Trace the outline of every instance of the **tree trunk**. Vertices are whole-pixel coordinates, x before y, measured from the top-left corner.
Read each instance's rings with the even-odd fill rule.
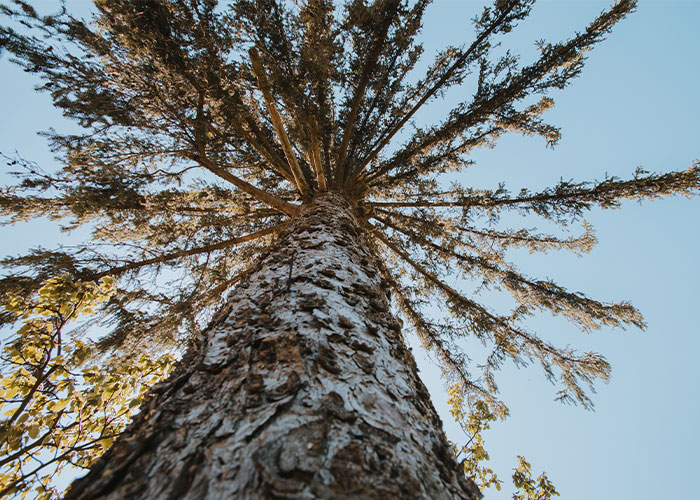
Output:
[[[440,421],[418,376],[414,359],[402,341],[400,322],[390,314],[389,300],[352,207],[338,195],[327,194],[318,198],[303,210],[259,261],[257,268],[238,286],[226,307],[201,335],[170,378],[152,389],[148,400],[125,433],[84,478],[75,481],[65,499],[124,498],[164,499],[287,498],[311,499],[378,498],[478,499],[481,495],[473,483],[465,479],[446,442]]]

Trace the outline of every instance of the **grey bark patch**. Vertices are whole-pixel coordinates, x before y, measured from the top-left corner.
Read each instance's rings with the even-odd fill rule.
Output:
[[[318,359],[320,366],[324,368],[327,371],[335,375],[340,374],[342,370],[338,365],[338,357],[335,352],[325,345],[321,345],[319,348],[319,354]]]
[[[335,417],[342,421],[349,422],[354,422],[358,417],[352,412],[347,410],[342,397],[337,392],[332,392],[323,397],[321,405],[322,407],[328,415]]]
[[[185,462],[181,465],[179,472],[176,473],[175,479],[170,485],[169,489],[168,500],[175,500],[183,498],[190,488],[192,484],[198,468],[202,460],[202,452],[200,451],[193,455]],[[197,492],[196,498],[205,498],[201,495],[206,495],[206,483],[204,483],[204,488],[200,487]],[[191,499],[193,495],[188,495]]]
[[[364,352],[370,354],[374,352],[375,348],[368,344],[361,342],[357,341],[353,341],[351,345],[353,349]]]
[[[327,425],[322,422],[315,422],[315,423],[303,426],[293,430],[289,435],[289,439],[285,440],[281,447],[278,460],[279,471],[283,474],[290,475],[294,473],[298,477],[298,473],[306,473],[312,476],[317,471],[321,468],[326,446]]]
[[[334,456],[332,461],[330,470],[346,491],[350,492],[364,489],[366,486],[364,470],[365,466],[363,447],[361,443],[357,441],[353,441],[338,451]]]
[[[268,392],[267,397],[272,401],[276,401],[292,394],[299,390],[302,385],[301,379],[296,372],[292,372],[285,381],[284,383]]]
[[[336,272],[332,269],[328,268],[320,270],[320,274],[326,277],[333,278],[337,277],[336,276]]]
[[[348,329],[352,329],[354,326],[353,322],[348,318],[347,317],[342,315],[338,315],[338,324],[341,328]]]
[[[328,338],[329,342],[336,343],[342,343],[346,341],[348,337],[336,333],[332,333],[328,335]]]
[[[370,305],[375,311],[379,312],[384,313],[388,312],[389,309],[386,300],[381,300],[376,296],[375,296],[370,299]]]
[[[306,295],[302,301],[299,306],[301,310],[310,312],[316,309],[322,309],[326,304],[324,300],[320,297],[316,295]]]
[[[368,355],[361,353],[355,353],[352,357],[355,362],[364,372],[368,373],[372,373],[374,367],[374,363]]]

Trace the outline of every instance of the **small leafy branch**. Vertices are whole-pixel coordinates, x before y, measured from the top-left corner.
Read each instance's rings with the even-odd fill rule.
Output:
[[[457,457],[462,459],[462,465],[466,476],[474,480],[482,491],[493,486],[500,491],[502,482],[493,470],[482,463],[489,460],[489,453],[485,450],[482,432],[489,429],[491,422],[505,419],[508,415],[508,409],[501,405],[490,407],[484,400],[475,400],[465,408],[465,393],[460,384],[455,384],[448,389],[450,410],[452,415],[468,437],[466,444],[459,449],[453,443],[452,448]],[[518,456],[519,463],[512,476],[513,483],[517,489],[513,496],[513,500],[550,500],[554,496],[560,496],[544,471],[536,480],[531,477],[531,465],[524,457]]]
[[[0,498],[18,493],[22,499],[32,492],[39,499],[56,498],[62,493],[52,482],[65,467],[88,468],[112,443],[116,436],[120,434],[141,402],[145,390],[168,374],[175,360],[168,354],[157,357],[142,352],[135,360],[105,359],[95,365],[96,347],[79,340],[65,328],[84,315],[91,315],[98,304],[107,301],[115,291],[115,281],[110,277],[103,277],[99,283],[76,281],[65,275],[47,280],[35,294],[27,298],[8,293],[1,306],[21,322],[21,326],[7,341],[0,356],[1,379],[0,384],[0,458]]]
[[[481,463],[489,460],[489,456],[484,447],[482,432],[490,427],[491,422],[507,416],[507,410],[501,407],[496,410],[498,414],[493,412],[485,401],[481,400],[475,401],[470,409],[465,409],[463,391],[458,383],[449,388],[449,396],[448,403],[451,408],[451,414],[460,425],[465,433],[469,438],[465,445],[458,451],[457,446],[453,444],[453,449],[459,459],[461,457],[465,475],[475,481],[482,491],[487,488],[493,486],[500,491],[501,487],[501,482],[491,468],[487,467]]]
[[[518,455],[519,464],[512,476],[513,482],[518,490],[513,495],[513,500],[548,500],[555,496],[560,496],[544,471],[536,480],[531,477],[531,464],[523,457]]]

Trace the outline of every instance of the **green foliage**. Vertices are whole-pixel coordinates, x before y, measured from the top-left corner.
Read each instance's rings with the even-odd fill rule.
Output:
[[[448,388],[450,412],[468,437],[467,443],[460,448],[453,444],[452,448],[458,458],[462,458],[462,465],[465,475],[475,481],[482,491],[493,486],[500,491],[502,482],[493,470],[483,463],[489,460],[489,453],[485,450],[482,432],[488,430],[492,422],[506,418],[509,412],[503,406],[492,408],[484,401],[475,401],[469,409],[465,408],[464,390],[459,383]],[[512,476],[513,484],[517,489],[513,496],[513,500],[549,500],[554,496],[560,496],[551,481],[547,478],[546,473],[542,473],[536,480],[531,477],[531,465],[522,456],[518,456],[519,464]]]
[[[36,498],[57,498],[61,493],[51,482],[66,467],[88,468],[115,440],[141,402],[146,389],[167,375],[175,360],[169,355],[154,357],[144,353],[135,359],[109,359],[94,363],[95,346],[77,339],[66,327],[80,318],[94,313],[95,307],[109,299],[115,291],[115,279],[105,276],[98,282],[85,282],[62,276],[48,280],[29,298],[7,293],[2,307],[17,318],[21,325],[5,344],[1,357],[2,377],[0,384],[0,457],[0,497],[17,493],[23,498],[31,493]]]

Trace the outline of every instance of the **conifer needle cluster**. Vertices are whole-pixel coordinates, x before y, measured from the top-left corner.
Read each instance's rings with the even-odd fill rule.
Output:
[[[0,292],[26,298],[50,278],[66,274],[85,281],[111,275],[119,279],[118,291],[100,307],[97,318],[111,330],[101,342],[103,350],[180,346],[206,322],[279,231],[322,191],[339,192],[356,207],[402,316],[439,360],[448,380],[464,389],[464,396],[498,404],[494,371],[505,361],[541,363],[548,377],[560,382],[559,398],[590,406],[588,387],[609,375],[610,367],[601,355],[555,346],[528,329],[522,320],[543,310],[564,316],[585,331],[608,327],[645,326],[639,312],[626,302],[604,303],[546,281],[524,275],[505,258],[508,248],[522,247],[536,253],[560,249],[585,254],[596,241],[591,227],[574,237],[496,225],[502,213],[514,212],[532,215],[564,227],[594,208],[617,208],[622,201],[697,194],[700,183],[698,164],[685,171],[656,174],[639,171],[629,180],[610,178],[595,182],[564,181],[542,192],[494,190],[445,182],[469,167],[472,150],[493,145],[506,132],[540,136],[553,145],[560,131],[541,117],[553,104],[553,92],[566,86],[582,71],[586,54],[635,8],[635,0],[619,0],[567,40],[538,43],[539,56],[524,62],[515,53],[494,50],[530,13],[534,0],[497,0],[473,19],[474,37],[461,46],[444,48],[424,70],[419,71],[421,20],[430,1],[368,0],[283,2],[271,0],[96,0],[94,18],[82,20],[65,11],[45,13],[20,0],[1,6],[0,47],[28,72],[35,73],[57,109],[80,126],[81,133],[44,132],[62,167],[52,171],[12,155],[5,158],[16,172],[17,182],[0,190],[0,212],[7,224],[48,216],[69,230],[86,225],[93,233],[86,245],[43,249],[4,259]],[[448,283],[455,274],[511,293],[517,307],[501,313]],[[414,125],[415,114],[466,81],[475,83],[475,91],[436,123]],[[476,337],[491,350],[483,367],[473,366],[458,346],[462,337]],[[424,311],[435,300],[445,305],[444,318]]]

